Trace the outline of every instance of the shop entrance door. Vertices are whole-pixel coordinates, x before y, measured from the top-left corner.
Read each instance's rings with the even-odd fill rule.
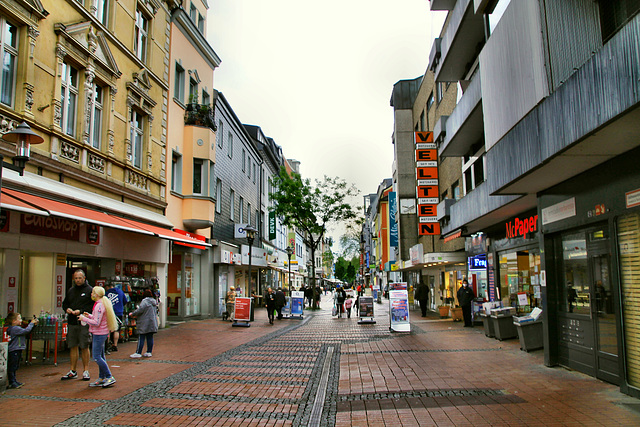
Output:
[[[561,285],[559,323],[559,363],[617,385],[620,381],[618,363],[618,345],[615,316],[613,308],[613,292],[610,271],[610,245],[607,223],[600,227],[590,228],[562,236],[563,265],[564,281]]]

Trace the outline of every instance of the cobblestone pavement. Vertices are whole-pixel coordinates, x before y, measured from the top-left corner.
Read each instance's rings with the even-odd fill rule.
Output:
[[[305,316],[305,320],[283,320],[269,326],[264,308],[256,311],[256,320],[250,328],[235,328],[219,319],[185,322],[158,332],[152,359],[128,359],[136,343],[122,343],[119,352],[108,355],[108,362],[118,382],[108,389],[89,388],[87,382],[78,380],[60,381],[60,376],[68,371],[68,355],[61,355],[59,366],[36,363],[18,370],[18,379],[27,384],[22,389],[6,391],[0,399],[0,426],[28,425],[33,426],[153,426],[157,425],[194,426],[299,426],[550,425],[640,425],[640,401],[620,393],[616,387],[579,373],[560,368],[544,368],[542,351],[527,353],[520,351],[517,340],[499,341],[485,337],[481,327],[463,328],[461,324],[432,317],[422,318],[412,311],[412,333],[389,333],[386,304],[375,305],[377,324],[359,325],[355,313],[350,320],[330,316],[331,299],[324,296],[323,310]],[[93,376],[98,373],[93,361],[89,367]]]

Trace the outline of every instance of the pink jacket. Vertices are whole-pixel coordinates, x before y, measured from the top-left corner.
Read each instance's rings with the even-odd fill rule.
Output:
[[[95,335],[108,335],[110,331],[109,332],[107,321],[106,311],[104,306],[100,300],[94,305],[92,314],[88,314],[88,316],[80,315],[78,320],[85,322],[89,325],[89,332]]]

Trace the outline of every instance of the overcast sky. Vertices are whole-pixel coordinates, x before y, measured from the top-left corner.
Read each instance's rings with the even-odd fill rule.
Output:
[[[380,182],[391,175],[393,156],[391,137],[393,130],[393,112],[389,102],[393,85],[399,80],[416,78],[425,72],[433,39],[439,35],[446,13],[430,12],[428,0],[327,0],[320,2],[300,0],[209,0],[208,40],[223,62],[214,74],[214,87],[223,93],[242,122],[259,126],[282,147],[285,157],[300,160],[302,178],[340,177],[357,186],[362,195],[376,192]]]

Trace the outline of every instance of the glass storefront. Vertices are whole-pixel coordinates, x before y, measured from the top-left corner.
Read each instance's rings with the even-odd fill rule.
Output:
[[[542,306],[542,300],[540,276],[541,268],[540,254],[539,249],[535,248],[513,251],[506,251],[498,253],[499,265],[500,285],[498,299],[502,300],[503,304],[507,306],[515,307],[519,315],[527,314],[531,312],[533,308]]]

